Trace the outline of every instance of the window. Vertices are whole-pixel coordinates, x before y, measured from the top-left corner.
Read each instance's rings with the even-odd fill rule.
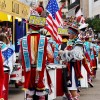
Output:
[[[100,15],[99,14],[94,16],[97,18],[100,18]]]
[[[94,2],[95,2],[99,0],[94,0]]]

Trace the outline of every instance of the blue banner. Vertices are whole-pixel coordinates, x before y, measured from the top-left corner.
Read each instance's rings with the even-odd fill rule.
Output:
[[[55,44],[54,57],[54,64],[58,64],[58,62],[56,58],[57,58],[58,54],[58,49],[59,45],[57,44]]]
[[[22,43],[23,51],[24,59],[25,63],[26,71],[30,71],[31,67],[30,66],[30,61],[28,49],[27,36],[26,36],[24,37],[23,38]]]
[[[45,36],[41,35],[40,34],[40,38],[38,48],[38,52],[37,65],[37,70],[40,71],[42,70],[42,65],[44,53],[45,40]]]

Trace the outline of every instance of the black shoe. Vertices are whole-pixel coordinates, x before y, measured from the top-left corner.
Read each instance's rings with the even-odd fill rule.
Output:
[[[81,92],[81,90],[79,89],[76,91]]]
[[[94,87],[92,83],[93,82],[89,82],[87,83],[91,86],[89,87]]]

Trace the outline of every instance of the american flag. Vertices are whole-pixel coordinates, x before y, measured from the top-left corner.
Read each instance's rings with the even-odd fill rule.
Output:
[[[62,17],[61,9],[59,9],[58,5],[56,0],[49,0],[48,4],[46,8],[49,13],[48,17],[46,19],[47,26],[45,27],[49,32],[53,38],[57,43],[61,43],[62,41],[62,39],[60,35],[58,35],[58,26],[59,28],[62,23],[62,20],[61,15]]]

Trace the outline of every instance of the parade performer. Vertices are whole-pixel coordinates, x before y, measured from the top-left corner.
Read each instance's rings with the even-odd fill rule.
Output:
[[[70,92],[72,96],[73,97],[68,98],[69,100],[73,98],[75,100],[79,99],[77,97],[77,93],[78,79],[79,78],[78,76],[76,81],[74,77],[77,75],[74,75],[78,73],[75,73],[75,69],[74,71],[75,67],[74,67],[76,63],[73,62],[76,62],[72,60],[72,58],[71,54],[69,54],[73,47],[77,39],[77,37],[78,33],[77,35],[78,31],[76,29],[70,28],[69,29],[69,39],[70,39],[67,44],[66,51],[64,51],[66,54],[66,58],[68,62],[68,70],[70,73],[70,77],[68,82],[69,84],[68,89]]]
[[[79,86],[78,82],[79,84],[79,79],[83,78],[82,74],[81,73],[81,61],[82,61],[84,65],[86,65],[85,59],[83,51],[83,43],[77,38],[79,33],[78,30],[72,27],[70,27],[68,28],[69,36],[69,40],[67,44],[67,46],[64,52],[63,52],[65,57],[65,61],[66,59],[68,63],[67,66],[69,74],[68,85],[68,89],[70,92],[72,96],[72,97],[68,99],[70,100],[79,100],[77,94],[77,87]],[[89,73],[91,73],[88,67],[87,66],[84,66]]]
[[[27,90],[28,98],[26,99],[31,100],[33,97],[34,99],[35,100],[36,96],[39,96],[37,98],[39,99],[37,100],[41,100],[41,99],[45,100],[46,90],[45,92],[46,88],[44,82],[45,82],[44,79],[44,75],[46,71],[47,79],[47,83],[49,87],[51,83],[51,81],[49,75],[46,69],[46,65],[47,49],[47,38],[45,36],[35,33],[37,34],[33,33],[35,34],[30,34],[28,35],[26,41],[27,39],[27,47],[25,47],[29,50],[27,51],[29,56],[28,58],[29,58],[28,62],[31,62],[29,63],[30,67],[29,65],[29,69],[28,71],[25,62],[27,62],[27,60],[25,60],[26,58],[24,57],[25,55],[23,51],[24,51],[24,49],[26,50],[24,46],[25,45],[21,45],[21,49],[22,67],[23,65],[25,79],[24,88],[26,88],[28,91]],[[33,95],[36,95],[34,98]],[[23,43],[23,38],[22,41]]]
[[[88,78],[86,77],[88,77],[86,69],[83,67],[85,66],[87,65],[82,64],[81,67],[81,71],[83,78],[80,80],[81,88],[87,88],[88,86]],[[85,33],[86,26],[81,26],[80,33],[78,36],[80,40],[84,43],[85,41],[85,35],[84,37]],[[89,57],[88,55],[86,58]],[[85,50],[85,47],[84,48]],[[86,54],[86,53],[85,52],[85,54]],[[84,65],[84,66],[83,66],[83,65]]]
[[[86,58],[89,63],[90,64],[88,64],[91,71],[93,71],[93,66],[95,66],[94,63],[95,65],[94,58],[93,46],[91,42],[89,42],[89,36],[87,36],[86,35],[84,44],[85,50],[85,54]],[[93,86],[92,79],[91,75],[88,74],[88,83],[92,88]]]
[[[99,59],[99,55],[100,47],[97,42],[97,40],[94,46],[94,50],[96,51],[95,55],[96,53],[95,58],[96,56],[96,71],[98,67],[98,61],[97,56]],[[96,75],[96,74],[95,73],[95,75]]]
[[[93,70],[92,69],[94,76],[95,79],[96,77],[96,72],[98,64],[97,63],[97,59],[99,48],[99,47],[96,43],[96,41],[92,41],[93,49],[94,58],[93,63],[94,67],[92,68]]]

